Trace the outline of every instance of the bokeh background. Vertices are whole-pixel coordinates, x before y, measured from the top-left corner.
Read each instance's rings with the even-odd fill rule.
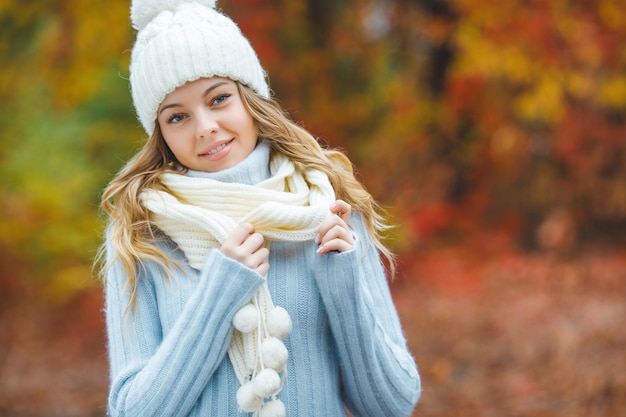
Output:
[[[346,150],[370,192],[387,208],[397,227],[389,239],[399,258],[399,273],[391,285],[410,345],[423,377],[424,392],[414,416],[626,416],[626,8],[621,0],[221,0],[219,6],[233,18],[253,44],[269,74],[271,87],[289,112],[325,144]],[[0,416],[104,416],[108,383],[101,285],[91,268],[106,220],[98,210],[100,191],[144,141],[128,92],[128,66],[134,34],[129,22],[127,0],[0,0],[0,199]]]

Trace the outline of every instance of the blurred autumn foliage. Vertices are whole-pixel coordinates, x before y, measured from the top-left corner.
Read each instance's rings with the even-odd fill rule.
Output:
[[[330,146],[346,149],[368,189],[388,208],[398,226],[390,240],[399,256],[398,305],[425,382],[424,398],[415,415],[466,415],[617,416],[626,413],[625,336],[619,320],[625,313],[626,151],[626,10],[620,0],[337,0],[221,0],[218,5],[237,22],[252,43],[269,75],[271,87],[291,115]],[[4,64],[0,69],[0,175],[0,416],[103,416],[107,385],[100,287],[90,268],[106,221],[98,211],[99,194],[106,183],[143,142],[144,134],[135,118],[128,89],[128,63],[134,35],[128,18],[129,0],[29,0],[0,0],[0,58]],[[543,379],[542,360],[567,380]],[[593,344],[583,337],[596,340],[607,355],[593,356]],[[471,341],[479,339],[490,347],[480,351]],[[575,384],[570,380],[591,377],[589,384]]]

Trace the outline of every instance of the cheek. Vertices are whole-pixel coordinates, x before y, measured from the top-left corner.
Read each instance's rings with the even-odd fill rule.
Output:
[[[181,139],[180,135],[170,133],[166,136],[165,134],[163,135],[165,143],[166,143],[172,153],[179,159],[183,156],[183,154],[189,146],[188,141],[182,140]]]
[[[250,135],[252,136],[254,140],[256,140],[259,132],[257,127],[255,123],[252,123],[249,128]]]
[[[255,121],[249,113],[241,103],[236,110],[232,114],[233,118],[231,119],[234,123],[234,126],[238,126],[240,133],[245,134],[248,136],[254,136],[255,141],[258,134],[258,128]]]
[[[166,137],[165,133],[163,136],[165,144],[173,151],[175,147],[176,146],[174,146],[176,142],[173,140],[172,139],[170,135],[167,135]]]
[[[248,134],[256,140],[256,138],[258,135],[258,128],[255,122],[252,118],[248,116],[242,122],[242,126],[243,126],[247,127],[245,129]]]

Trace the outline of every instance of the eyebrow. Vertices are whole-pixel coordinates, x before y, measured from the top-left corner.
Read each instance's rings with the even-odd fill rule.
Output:
[[[202,97],[203,99],[207,97],[213,90],[223,85],[228,84],[228,82],[226,81],[221,81],[214,84],[209,87],[203,92]],[[170,108],[179,107],[183,107],[183,105],[178,103],[172,103],[164,106],[159,109],[158,112],[160,114],[164,111]]]

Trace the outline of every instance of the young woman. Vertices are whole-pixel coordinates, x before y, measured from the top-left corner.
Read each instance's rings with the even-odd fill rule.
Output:
[[[113,416],[346,416],[345,408],[355,416],[410,416],[420,394],[420,381],[415,362],[408,351],[379,255],[391,260],[391,252],[382,244],[383,219],[376,213],[377,204],[354,177],[349,160],[340,152],[323,149],[309,133],[290,120],[271,97],[257,55],[232,21],[214,9],[214,1],[134,1],[130,13],[138,33],[131,60],[131,88],[137,114],[149,136],[147,143],[106,188],[101,204],[110,217],[105,246],[106,317],[111,378],[108,412]]]

